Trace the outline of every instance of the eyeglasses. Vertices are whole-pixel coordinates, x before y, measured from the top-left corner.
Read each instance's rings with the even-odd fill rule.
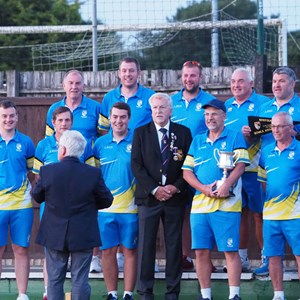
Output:
[[[188,66],[196,66],[200,68],[201,70],[202,68],[202,66],[199,62],[195,61],[186,61],[183,65],[183,67]]]
[[[273,130],[277,129],[282,130],[284,127],[291,126],[288,124],[284,125],[271,125],[271,129]]]

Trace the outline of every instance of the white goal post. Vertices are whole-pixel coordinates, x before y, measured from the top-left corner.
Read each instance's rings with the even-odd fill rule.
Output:
[[[97,31],[106,32],[117,31],[121,32],[126,31],[156,30],[195,30],[219,28],[220,29],[224,28],[245,27],[256,27],[258,23],[257,19],[252,19],[248,20],[227,20],[219,21],[181,22],[172,23],[156,24],[115,25],[97,25]],[[28,34],[51,33],[69,33],[92,32],[93,28],[92,25],[73,25],[51,26],[0,26],[0,34]],[[285,21],[278,19],[264,19],[264,26],[274,26],[278,27],[279,36],[278,39],[278,65],[287,65],[287,30]]]
[[[133,24],[111,25],[97,25],[98,40],[103,42],[101,49],[107,53],[110,51],[123,51],[115,47],[111,47],[115,41],[113,35],[111,41],[108,40],[110,33],[114,32],[123,33],[127,36],[133,36],[138,32],[164,32],[174,36],[176,32],[194,30],[205,30],[218,29],[223,33],[222,42],[227,43],[228,47],[227,55],[232,64],[237,64],[234,60],[238,55],[236,48],[245,49],[245,53],[240,53],[247,57],[247,50],[251,49],[252,53],[255,52],[256,39],[255,34],[258,23],[257,19],[244,20],[232,19],[222,19],[224,20],[212,21],[173,22],[158,24]],[[21,34],[38,34],[61,33],[84,33],[89,36],[93,35],[94,28],[92,24],[89,25],[72,25],[50,26],[4,26],[0,27],[0,34],[10,35]],[[284,20],[278,19],[264,19],[264,25],[265,29],[276,28],[276,34],[277,38],[272,42],[272,49],[276,51],[276,65],[287,65],[287,28]],[[64,42],[52,44],[37,45],[40,52],[38,55],[45,56],[42,52],[45,46],[51,50],[46,50],[46,56],[49,55],[49,60],[57,61],[57,56],[68,59],[74,55],[72,47],[68,47],[67,47]],[[71,49],[63,55],[61,51],[57,54],[51,54],[51,51],[58,48],[58,45],[62,49]],[[90,42],[84,42],[85,48],[81,55],[92,55],[87,53]],[[162,34],[162,38],[168,40],[173,38]],[[153,41],[145,46],[148,47],[154,47]],[[80,52],[80,46],[77,46],[76,53]],[[251,38],[251,45],[247,44]],[[100,50],[97,55],[102,55]],[[239,27],[242,31],[236,31]],[[73,41],[67,42],[71,45]],[[110,46],[111,50],[105,47]],[[38,60],[42,61],[42,59],[38,57]],[[34,50],[36,46],[32,45]],[[162,39],[162,44],[165,42]]]
[[[243,27],[252,26],[257,26],[258,22],[256,19],[251,19],[249,20],[230,20],[216,21],[214,22],[210,21],[188,22],[180,22],[157,24],[140,24],[128,25],[124,24],[120,25],[97,25],[97,31],[105,32],[116,31],[130,31],[153,30],[187,30],[221,28]],[[45,26],[0,26],[0,34],[29,34],[52,33],[76,33],[92,31],[93,28],[91,23],[91,25],[75,25]],[[264,26],[275,26],[282,27],[283,20],[279,19],[264,19]]]

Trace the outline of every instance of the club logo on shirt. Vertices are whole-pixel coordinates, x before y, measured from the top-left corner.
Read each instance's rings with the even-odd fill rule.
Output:
[[[289,156],[288,154],[288,159],[294,159],[295,152],[294,151],[290,151]]]
[[[290,107],[288,111],[290,115],[293,115],[294,111],[294,107]]]
[[[130,153],[132,149],[132,144],[128,144],[126,148],[126,152],[129,152]]]
[[[251,103],[248,108],[248,111],[253,111],[254,110],[254,106],[256,106],[252,103]]]
[[[200,111],[202,107],[202,104],[200,103],[198,103],[195,108],[195,111]]]
[[[225,141],[221,143],[221,150],[226,150],[226,141]]]
[[[87,118],[87,110],[83,110],[81,114],[81,118]]]
[[[228,238],[227,241],[227,247],[233,247],[233,239],[232,238]]]
[[[227,111],[228,112],[232,112],[232,109],[234,108],[230,107],[229,107]]]
[[[22,150],[22,145],[19,143],[17,143],[16,146],[16,150],[17,152],[21,152]]]
[[[141,99],[137,101],[137,103],[136,107],[138,108],[142,108],[143,101]]]

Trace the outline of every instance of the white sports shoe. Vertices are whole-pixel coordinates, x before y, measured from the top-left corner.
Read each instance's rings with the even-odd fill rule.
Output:
[[[90,273],[100,273],[102,270],[100,263],[99,257],[97,256],[93,256],[92,259],[90,266]]]
[[[271,300],[285,300],[285,298],[280,297],[276,297],[275,299],[275,297]]]
[[[29,297],[25,294],[19,294],[18,298],[16,299],[19,300],[29,300]]]

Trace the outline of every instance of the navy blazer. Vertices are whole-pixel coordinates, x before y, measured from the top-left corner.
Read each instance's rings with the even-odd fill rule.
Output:
[[[76,157],[65,157],[60,162],[47,165],[41,168],[38,181],[33,190],[32,197],[39,203],[45,202],[45,207],[36,240],[37,243],[54,250],[65,251],[80,251],[94,248],[100,245],[100,236],[97,219],[98,215],[98,209],[108,208],[112,204],[113,197],[103,180],[101,170],[82,163]]]
[[[159,142],[156,128],[154,122],[152,122],[135,129],[132,146],[131,163],[132,170],[137,182],[135,194],[135,200],[137,205],[143,205],[152,206],[160,203],[151,193],[156,187],[162,185],[162,162]],[[182,125],[170,122],[169,133],[169,140],[172,141],[171,135],[176,136],[176,139],[174,139],[173,146],[177,147],[181,155],[180,159],[176,160],[173,159],[174,156],[170,148],[169,155],[169,161],[167,171],[167,178],[166,185],[171,184],[177,187],[180,191],[180,193],[175,194],[171,199],[165,202],[165,205],[176,206],[185,206],[188,199],[186,194],[187,184],[183,178],[183,173],[181,169],[185,158],[188,152],[192,139],[190,129]]]

